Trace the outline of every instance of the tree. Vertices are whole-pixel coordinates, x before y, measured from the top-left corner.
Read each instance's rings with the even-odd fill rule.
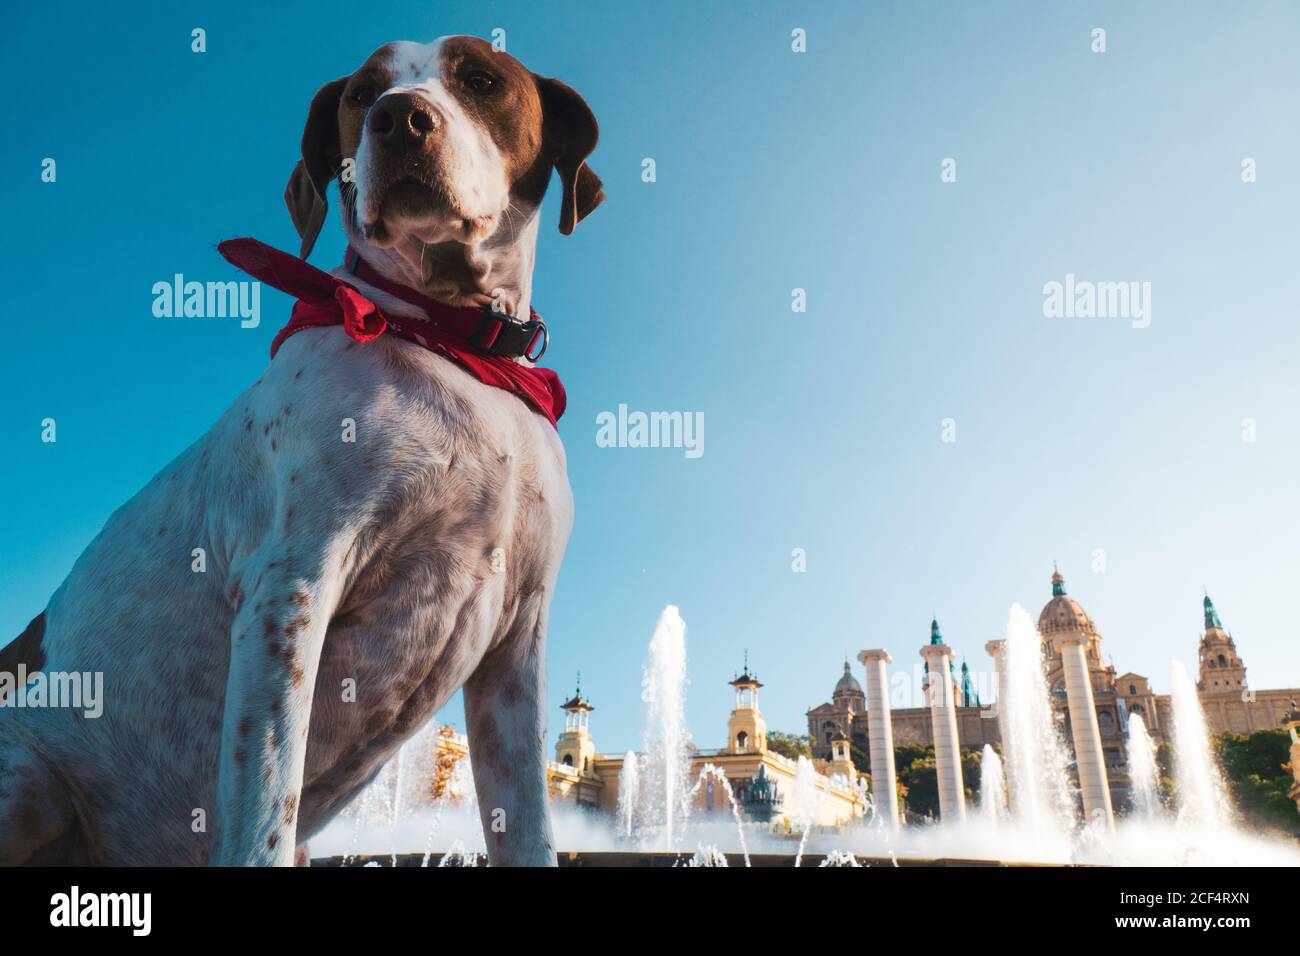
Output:
[[[805,735],[790,734],[777,731],[768,731],[767,736],[768,749],[792,760],[796,760],[800,755],[812,760],[811,739]]]
[[[964,794],[969,803],[977,801],[981,791],[982,777],[982,750],[961,748],[961,762]]]
[[[870,762],[869,755],[854,744],[850,744],[850,758],[856,770],[862,774],[869,774],[870,770]]]
[[[895,747],[895,759],[900,788],[906,796],[905,803],[907,809],[916,815],[938,817],[940,813],[936,760],[933,747],[913,744],[907,744]],[[961,756],[964,796],[969,802],[978,799],[981,773],[982,751],[962,747]]]
[[[900,785],[905,789],[906,795],[905,803],[907,810],[919,816],[939,817],[939,808],[937,770],[933,753],[913,760],[904,768],[898,771]]]
[[[1293,779],[1288,769],[1289,751],[1289,734],[1283,729],[1270,729],[1246,736],[1230,733],[1217,734],[1212,741],[1214,755],[1223,771],[1236,808],[1246,821],[1257,826],[1280,829],[1294,836],[1300,836],[1300,818],[1294,802],[1288,795]]]
[[[1166,806],[1170,805],[1173,799],[1174,788],[1173,773],[1173,746],[1168,743],[1160,743],[1156,751],[1156,763],[1159,777],[1158,786],[1161,800]]]

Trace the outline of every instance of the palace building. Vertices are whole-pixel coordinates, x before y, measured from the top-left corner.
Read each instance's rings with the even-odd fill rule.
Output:
[[[894,746],[913,744],[935,747],[942,817],[965,815],[959,750],[1001,744],[1000,719],[977,695],[966,663],[958,668],[936,620],[932,620],[928,642],[921,646],[924,707],[890,708],[886,690],[889,655],[885,649],[864,650],[857,656],[866,668],[869,696],[846,662],[829,701],[805,712],[813,758],[799,781],[799,763],[769,749],[767,725],[759,706],[761,683],[747,666],[729,684],[734,696],[723,746],[712,750],[689,747],[685,783],[691,789],[691,815],[732,815],[732,798],[741,818],[779,830],[806,821],[821,827],[839,826],[863,817],[871,804],[864,775],[855,768],[854,749],[881,767],[871,775],[871,788],[895,792]],[[1147,677],[1133,672],[1120,673],[1103,657],[1100,630],[1078,601],[1068,593],[1061,573],[1053,571],[1050,597],[1037,618],[1048,688],[1063,742],[1071,749],[1085,814],[1112,817],[1112,807],[1123,807],[1130,798],[1126,728],[1131,714],[1140,715],[1152,738],[1161,744],[1172,740],[1171,698],[1154,692]],[[1293,770],[1300,781],[1300,688],[1261,690],[1252,688],[1234,641],[1208,595],[1203,600],[1204,626],[1199,642],[1197,691],[1209,732],[1247,733],[1283,727],[1290,733]],[[561,705],[565,721],[546,773],[551,799],[618,818],[626,809],[620,793],[628,754],[599,752],[591,730],[592,703],[578,690]],[[460,785],[453,771],[467,753],[465,738],[446,729],[438,741],[438,762],[431,797]],[[900,808],[876,797],[887,826],[899,825]],[[1005,641],[985,645],[1000,670],[1004,663]],[[1300,808],[1299,782],[1290,794]]]
[[[690,749],[687,781],[700,780],[708,765],[726,777],[742,816],[750,821],[777,826],[788,821],[789,799],[794,793],[797,762],[768,749],[766,723],[759,707],[758,690],[763,686],[747,667],[728,684],[734,691],[734,706],[728,718],[725,745],[716,749]],[[590,716],[595,707],[578,691],[561,706],[566,718],[555,751],[555,760],[548,765],[548,784],[553,801],[570,803],[617,817],[620,809],[620,786],[626,754],[598,753],[591,731]],[[820,826],[838,826],[865,815],[868,799],[858,783],[858,775],[850,759],[849,742],[846,738],[832,742],[825,760],[813,760],[812,788],[816,794],[811,823]],[[692,815],[715,813],[731,817],[731,803],[714,777],[704,778],[693,800]]]
[[[846,660],[843,675],[837,683],[830,702],[811,709],[806,713],[808,732],[814,755],[823,759],[830,758],[832,739],[838,734],[846,735],[853,745],[865,753],[869,732],[866,697]],[[952,683],[959,737],[964,746],[977,748],[1000,741],[995,720],[988,719],[986,711],[972,685],[968,665],[963,663],[959,680],[953,663],[950,667],[948,680]],[[933,745],[930,707],[892,708],[891,717],[895,744]],[[931,620],[930,645],[943,645],[943,637],[937,620]],[[926,690],[931,679],[927,664],[923,669],[922,691]]]
[[[1154,693],[1147,677],[1131,672],[1120,674],[1103,658],[1100,631],[1078,601],[1067,593],[1063,576],[1055,570],[1051,579],[1051,596],[1040,613],[1037,625],[1047,660],[1047,680],[1066,741],[1072,740],[1062,646],[1081,645],[1105,762],[1117,789],[1125,786],[1127,715],[1140,714],[1152,737],[1166,743],[1171,736],[1170,697]],[[1251,688],[1232,636],[1224,627],[1208,594],[1203,600],[1204,626],[1199,645],[1197,689],[1209,732],[1251,733],[1263,729],[1284,727],[1300,688],[1263,690]],[[834,738],[842,734],[865,753],[870,731],[866,697],[846,662],[844,673],[834,687],[831,700],[807,711],[808,730],[815,756],[830,758]],[[1000,742],[999,720],[988,719],[970,685],[968,669],[963,663],[961,680],[950,670],[960,745],[972,749]],[[895,744],[934,744],[931,715],[928,707],[891,709]],[[931,645],[943,643],[937,621],[931,621]]]

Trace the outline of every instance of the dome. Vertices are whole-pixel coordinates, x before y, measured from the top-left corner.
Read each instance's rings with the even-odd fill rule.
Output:
[[[1057,633],[1072,632],[1082,632],[1090,636],[1096,635],[1096,631],[1094,623],[1078,602],[1066,593],[1063,577],[1055,570],[1052,578],[1053,596],[1040,613],[1038,624],[1039,633],[1045,640]]]
[[[846,661],[844,665],[844,673],[835,686],[833,697],[838,697],[846,695],[861,696],[865,696],[860,684],[852,675],[849,663]]]

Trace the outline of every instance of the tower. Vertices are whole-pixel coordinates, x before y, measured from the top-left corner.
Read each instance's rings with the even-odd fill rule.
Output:
[[[574,767],[584,774],[593,774],[592,762],[595,756],[594,743],[589,730],[589,716],[594,707],[581,694],[579,685],[572,698],[561,705],[565,715],[565,725],[556,747],[556,762]]]
[[[851,758],[851,747],[849,738],[842,732],[837,732],[832,739],[832,759],[830,765],[830,776],[842,776],[851,784],[856,780],[857,772]]]
[[[936,622],[932,622],[930,643],[922,646],[920,653],[925,661],[926,670],[932,677],[927,693],[929,697],[941,817],[944,824],[960,824],[965,822],[965,805],[954,694],[954,681],[934,677],[946,670],[952,673],[953,650],[943,642]]]
[[[729,683],[735,690],[735,706],[729,717],[726,750],[737,753],[762,753],[767,752],[766,725],[758,706],[758,689],[763,685],[748,672],[747,660],[741,674]]]
[[[980,702],[978,694],[973,687],[967,662],[963,662],[960,669],[961,673],[961,707],[980,707]]]
[[[866,698],[862,687],[852,674],[850,664],[846,658],[843,674],[835,686],[832,697],[833,702],[838,710],[846,714],[848,718],[843,725],[841,729],[847,732],[852,722],[852,715],[865,713],[866,707]]]
[[[936,617],[932,619],[930,630],[930,646],[946,646]],[[952,695],[956,701],[960,698],[960,687],[957,681],[955,666],[955,657],[949,655],[949,676],[952,687]],[[930,667],[928,658],[923,652],[922,657],[926,659],[923,665],[922,686],[923,691],[928,689],[930,682]]]
[[[1245,666],[1237,654],[1233,638],[1223,627],[1218,614],[1208,594],[1203,599],[1204,619],[1204,630],[1199,647],[1199,670],[1197,688],[1202,695],[1224,694],[1240,697],[1247,688]]]
[[[868,744],[869,748],[871,789],[877,816],[892,830],[897,830],[900,822],[897,789],[892,718],[886,695],[887,679],[885,666],[893,661],[885,649],[862,650],[857,657],[866,669],[869,715]]]
[[[1118,765],[1123,752],[1122,725],[1114,692],[1114,672],[1101,659],[1099,634],[1091,619],[1077,602],[1066,593],[1063,576],[1055,568],[1052,578],[1052,597],[1040,614],[1038,629],[1051,654],[1048,677],[1057,708],[1063,695],[1086,821],[1096,822],[1108,829],[1113,827],[1113,810],[1107,771],[1107,761]],[[1099,701],[1096,691],[1103,695]]]

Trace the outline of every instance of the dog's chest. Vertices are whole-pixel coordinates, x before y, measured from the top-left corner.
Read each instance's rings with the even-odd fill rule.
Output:
[[[309,827],[348,801],[405,740],[430,721],[465,682],[491,647],[509,637],[520,601],[507,576],[476,568],[440,571],[440,585],[429,593],[415,584],[398,585],[336,619],[326,636],[316,686],[308,744],[303,803],[304,826]]]
[[[415,388],[399,402],[384,396],[383,414],[355,415],[357,406],[375,410],[379,401],[335,400],[323,417],[326,428],[352,412],[366,446],[357,460],[365,465],[339,477],[344,486],[372,489],[363,501],[366,524],[358,535],[354,560],[324,641],[313,701],[302,809],[306,828],[344,802],[462,686],[492,647],[509,639],[520,618],[536,611],[553,585],[571,523],[572,504],[561,449],[551,427],[511,395],[469,379],[429,353],[399,345],[390,357],[405,364],[385,371],[385,391]],[[432,396],[409,382],[408,367],[417,374],[441,373]],[[282,355],[293,357],[291,338]],[[289,361],[285,374],[297,372]]]

